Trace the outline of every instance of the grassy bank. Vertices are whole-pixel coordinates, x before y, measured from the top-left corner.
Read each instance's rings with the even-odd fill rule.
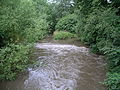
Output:
[[[73,38],[78,37],[76,35],[69,32],[61,31],[55,31],[53,35],[53,38],[56,40],[61,40]]]

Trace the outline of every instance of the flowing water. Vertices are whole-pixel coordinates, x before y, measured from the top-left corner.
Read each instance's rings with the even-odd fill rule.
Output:
[[[101,56],[90,53],[88,48],[81,44],[75,40],[61,41],[56,41],[46,40],[45,42],[37,43],[36,45],[36,49],[37,49],[34,55],[37,59],[37,62],[36,67],[32,68],[29,68],[29,73],[27,74],[20,75],[18,79],[14,81],[4,82],[0,83],[0,90],[108,90],[99,82],[102,82],[105,78],[105,63],[103,57]]]

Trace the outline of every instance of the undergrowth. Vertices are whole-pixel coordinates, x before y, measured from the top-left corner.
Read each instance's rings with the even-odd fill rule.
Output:
[[[75,38],[76,36],[76,35],[69,32],[61,31],[56,31],[55,33],[54,31],[53,38],[56,40],[62,40],[70,38]]]
[[[107,73],[107,77],[104,83],[108,88],[110,90],[120,90],[120,29],[120,16],[116,15],[117,10],[112,8],[97,8],[93,10],[93,12],[88,15],[87,18],[80,18],[80,20],[83,20],[79,23],[78,32],[78,36],[80,37],[81,41],[86,42],[84,43],[90,45],[91,48],[94,53],[98,53],[106,56],[107,63],[107,68],[108,72]]]
[[[31,51],[31,49],[32,45],[24,45],[18,44],[20,45],[11,44],[9,45],[8,46],[1,49],[0,50],[0,80],[11,80],[15,79],[17,75],[21,72],[22,72],[27,68],[30,63],[29,59]]]

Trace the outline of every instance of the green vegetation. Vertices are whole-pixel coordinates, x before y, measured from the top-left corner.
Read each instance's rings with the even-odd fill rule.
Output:
[[[55,29],[58,31],[65,31],[73,33],[76,33],[79,39],[86,44],[90,46],[92,51],[95,53],[101,54],[106,56],[108,71],[107,77],[104,83],[108,88],[110,90],[120,90],[120,85],[119,87],[120,81],[120,29],[120,10],[119,5],[120,7],[120,1],[118,0],[110,0],[112,1],[104,0],[74,0],[73,1],[73,3],[69,2],[73,0],[70,0],[55,0],[60,3],[58,4],[60,5],[54,3],[55,5],[62,6],[60,7],[67,10],[63,10],[68,14],[61,15],[60,13],[64,13],[62,12],[59,13],[59,8],[58,10],[56,7],[57,14],[58,12],[59,14],[56,15],[60,18],[58,20],[57,18],[55,24]],[[68,10],[61,5],[65,5],[69,7],[66,8],[70,7],[70,11],[65,11]],[[59,36],[60,38],[65,36],[64,34],[56,35],[57,39]],[[55,38],[55,35],[54,36]]]
[[[110,90],[119,90],[120,88],[120,84],[119,86],[120,82],[120,73],[114,73],[116,72],[112,73],[108,73],[107,76],[108,77],[106,82],[104,83],[108,88]]]
[[[118,0],[111,0],[112,2],[110,3],[106,1],[94,0],[90,0],[89,2],[84,0],[75,0],[76,2],[77,7],[76,8],[76,13],[77,13],[79,18],[79,22],[77,27],[77,31],[78,37],[79,37],[81,41],[90,46],[93,52],[96,53],[102,54],[106,56],[108,71],[107,78],[104,83],[108,88],[110,90],[120,90],[120,53],[120,16],[120,11],[118,5],[119,7],[120,3]]]
[[[56,31],[55,33],[54,31],[53,38],[56,40],[61,40],[65,39],[72,38],[76,37],[76,35],[69,32],[61,31]]]
[[[54,31],[54,39],[58,40],[59,39],[63,39],[77,37],[73,34],[77,34],[77,36],[81,41],[90,46],[92,50],[94,53],[98,53],[106,56],[108,71],[107,78],[104,83],[108,88],[110,90],[120,90],[120,35],[120,1],[118,0],[111,0],[111,3],[106,0],[53,0],[57,2],[49,3],[48,4],[47,0],[0,0],[0,80],[10,80],[14,79],[19,72],[24,70],[28,65],[29,61],[29,54],[31,50],[31,45],[29,45],[29,43],[33,43],[44,38],[48,33],[52,34]]]
[[[108,88],[110,90],[119,90],[120,88],[120,84],[119,86],[120,82],[120,47],[114,47],[110,48],[106,48],[104,53],[106,56],[108,63],[108,69],[109,71],[107,75],[107,78],[104,83]]]
[[[47,35],[48,31],[48,23],[46,19],[47,15],[45,11],[47,7],[47,2],[45,1],[26,0],[25,0],[0,0],[0,42],[0,80],[10,80],[15,79],[16,75],[25,70],[30,62],[30,59],[29,59],[32,46],[28,44],[30,43],[33,43],[43,38]],[[42,3],[42,5],[39,4]]]
[[[8,45],[8,46],[1,49],[0,50],[0,60],[1,58],[0,64],[1,68],[0,66],[0,80],[5,80],[3,79],[10,80],[15,79],[16,75],[20,72],[22,72],[26,67],[27,69],[28,64],[30,63],[29,60],[30,49],[30,45],[18,45],[10,44],[12,45]]]
[[[61,31],[67,31],[73,33],[75,33],[77,22],[77,15],[73,14],[70,14],[64,17],[59,20],[56,26],[56,30]]]
[[[52,33],[56,30],[55,26],[56,28],[56,25],[61,18],[74,12],[72,3],[71,2],[70,4],[71,0],[53,0],[54,1],[56,2],[54,2],[49,4],[48,8],[50,8],[46,10],[47,12],[48,17],[47,15],[47,20],[49,23],[49,33],[54,34]],[[49,0],[51,1],[52,1],[52,0]]]

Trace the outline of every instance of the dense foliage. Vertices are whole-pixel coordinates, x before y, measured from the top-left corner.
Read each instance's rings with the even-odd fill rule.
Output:
[[[90,46],[93,52],[95,53],[102,54],[106,56],[108,71],[107,77],[104,83],[108,88],[110,90],[120,90],[120,85],[119,87],[120,81],[120,29],[120,10],[119,5],[120,7],[120,1],[118,0],[74,0],[74,5],[72,9],[74,10],[72,14],[68,15],[62,16],[62,18],[57,22],[56,29],[60,31],[68,31],[74,33],[76,32],[77,36],[79,37],[81,41]],[[77,19],[72,16],[70,15],[76,15],[77,13]],[[78,22],[73,23],[75,19]],[[64,38],[63,34],[59,36]],[[63,0],[59,0],[61,1]]]
[[[44,0],[40,1],[30,0],[0,0],[0,49],[0,80],[11,80],[15,78],[18,73],[26,68],[30,61],[29,60],[29,54],[31,50],[30,49],[31,45],[27,45],[30,43],[32,43],[40,39],[45,38],[43,37],[47,34],[48,24],[48,23],[46,19],[47,15],[46,14],[47,2]],[[39,4],[42,3],[41,5]]]
[[[56,30],[61,31],[67,31],[73,33],[75,33],[76,29],[77,21],[77,15],[73,14],[70,14],[64,17],[59,20],[56,26]]]
[[[43,38],[49,33],[53,33],[56,29],[57,30],[54,34],[54,39],[62,39],[74,37],[74,35],[70,33],[76,33],[80,40],[91,47],[93,52],[105,55],[108,63],[108,71],[107,78],[104,83],[108,88],[110,90],[120,90],[120,35],[120,10],[119,5],[120,7],[120,1],[118,0],[53,0],[53,2],[47,2],[47,0],[0,0],[0,80],[6,80],[4,79],[10,80],[14,78],[18,73],[26,68],[29,62],[29,55],[31,45],[28,44],[30,43],[34,43],[34,42]]]
[[[52,1],[54,2],[48,5],[49,9],[48,8],[47,13],[48,17],[47,15],[47,20],[49,23],[49,33],[53,33],[56,29],[55,28],[58,21],[63,17],[74,12],[73,8],[73,4],[69,2],[71,2],[71,0],[54,0]],[[53,0],[51,0],[49,0],[51,1]]]
[[[91,46],[93,52],[105,55],[107,60],[108,65],[108,71],[107,78],[104,83],[108,88],[110,90],[120,90],[120,53],[120,16],[119,17],[120,13],[118,6],[120,4],[118,0],[111,0],[111,2],[104,1],[96,0],[89,0],[89,4],[87,1],[83,0],[75,0],[76,4],[76,7],[77,13],[79,17],[79,21],[76,32],[77,30],[78,35],[82,42]]]
[[[0,67],[1,65],[0,70],[0,80],[5,80],[3,79],[10,80],[15,79],[16,75],[20,72],[24,70],[28,65],[29,62],[27,61],[29,61],[30,47],[29,45],[25,46],[27,45],[18,45],[12,44],[8,46],[1,49],[0,50],[0,60],[1,58],[0,63]]]

